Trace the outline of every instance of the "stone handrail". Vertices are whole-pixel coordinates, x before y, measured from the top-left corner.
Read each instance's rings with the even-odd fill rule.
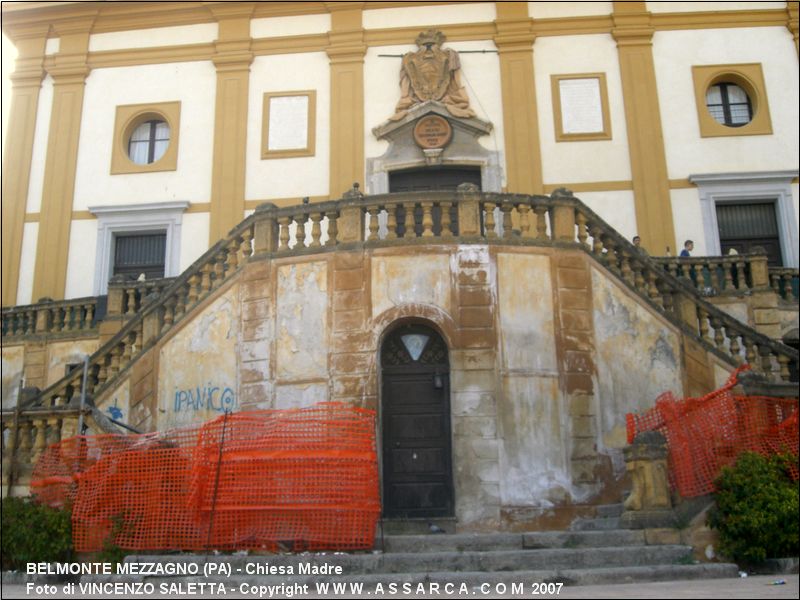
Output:
[[[692,281],[698,292],[703,296],[732,295],[750,292],[755,289],[769,288],[769,283],[765,278],[767,266],[767,256],[764,252],[751,254],[699,257],[652,257],[655,261],[663,265],[663,268],[676,277],[684,277]]]
[[[457,192],[422,192],[365,196],[355,187],[340,200],[282,208],[265,203],[163,289],[157,298],[147,303],[114,336],[90,357],[87,393],[97,399],[133,361],[237,270],[243,260],[322,252],[338,248],[352,249],[381,245],[401,245],[437,242],[532,245],[551,245],[583,249],[639,295],[686,332],[732,365],[746,361],[770,381],[789,381],[789,364],[798,360],[797,351],[767,338],[704,300],[691,283],[677,278],[660,263],[638,250],[568,191],[556,190],[551,197],[479,192],[474,186],[461,186]],[[34,401],[47,407],[68,403],[81,388],[80,369],[41,392]]]
[[[786,301],[798,303],[798,283],[800,271],[796,268],[774,267],[770,267],[769,272],[770,284],[774,292]]]
[[[107,312],[111,315],[121,315],[127,317],[131,317],[140,310],[148,298],[156,297],[173,282],[175,278],[161,278],[143,281],[136,281],[124,280],[120,281],[113,279],[108,284],[108,305]]]
[[[241,257],[245,259],[252,255],[255,215],[251,215],[231,231],[226,238],[216,243],[182,274],[169,282],[153,302],[148,302],[109,340],[90,356],[89,361],[86,394],[97,399],[110,386],[114,384],[117,375],[125,370],[198,303],[219,287],[227,279],[239,269]],[[82,369],[77,369],[23,404],[24,408],[36,405],[49,408],[69,404],[80,393],[82,384]]]
[[[2,339],[7,339],[24,336],[30,336],[39,334],[84,333],[88,332],[96,333],[97,329],[96,311],[97,303],[97,297],[82,298],[58,301],[44,300],[34,304],[16,306],[2,309]]]

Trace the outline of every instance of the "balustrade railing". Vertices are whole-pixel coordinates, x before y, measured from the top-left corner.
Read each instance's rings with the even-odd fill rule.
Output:
[[[652,257],[655,261],[663,265],[664,269],[676,277],[684,277],[691,281],[698,292],[704,296],[714,296],[722,294],[735,294],[750,291],[761,286],[753,281],[753,271],[757,264],[762,268],[766,268],[767,256],[763,254],[750,254],[709,257]]]
[[[749,361],[757,371],[772,381],[789,381],[789,364],[797,362],[797,352],[760,334],[702,299],[692,279],[643,253],[566,190],[556,190],[550,197],[483,193],[472,187],[462,187],[456,192],[427,192],[365,196],[355,188],[338,201],[282,208],[265,203],[182,274],[162,287],[156,300],[143,304],[133,296],[134,314],[119,332],[90,357],[87,392],[97,398],[141,353],[185,316],[195,305],[219,287],[250,257],[264,258],[325,251],[338,247],[425,243],[440,239],[457,243],[552,244],[583,249],[668,318],[733,364]],[[80,369],[43,391],[36,401],[49,405],[59,401],[67,404],[80,388]]]
[[[96,317],[97,298],[91,297],[59,301],[46,300],[32,305],[16,306],[2,309],[2,338],[8,338],[38,334],[54,334],[96,331],[97,324]]]
[[[774,267],[770,267],[769,272],[770,284],[774,292],[787,301],[797,303],[800,296],[800,291],[798,290],[799,270],[795,268]]]

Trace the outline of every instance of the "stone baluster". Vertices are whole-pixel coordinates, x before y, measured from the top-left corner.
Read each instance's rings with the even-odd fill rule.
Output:
[[[54,327],[53,328],[55,332],[59,332],[63,331],[64,327],[65,312],[59,307],[52,308],[54,317],[53,320]]]
[[[514,208],[513,204],[505,201],[500,207],[502,218],[502,235],[503,239],[510,239],[513,235],[512,212]]]
[[[36,311],[32,309],[33,310],[26,311],[25,333],[29,335],[34,333],[36,329],[36,317],[37,319]]]
[[[719,264],[713,261],[709,261],[708,265],[710,281],[710,285],[715,292],[719,292],[722,288],[720,286],[717,270]]]
[[[576,220],[578,227],[578,237],[579,243],[583,246],[588,248],[587,240],[588,238],[587,223],[587,219],[585,215],[581,212],[576,212]]]
[[[134,355],[142,350],[143,346],[144,330],[144,322],[140,321],[134,332],[134,336],[132,352]]]
[[[537,239],[542,240],[548,239],[547,232],[546,214],[549,209],[545,206],[535,206],[534,211],[536,215],[536,221]]]
[[[711,339],[709,335],[708,313],[703,307],[698,307],[697,311],[698,313],[699,327],[700,337],[705,341],[710,343]]]
[[[188,301],[189,305],[194,305],[198,301],[199,297],[200,277],[197,273],[194,273],[188,277]]]
[[[616,244],[611,236],[606,236],[604,243],[607,253],[604,254],[605,261],[608,267],[614,272],[619,275],[620,273],[620,267],[618,263],[618,258],[616,250]]]
[[[790,302],[792,302],[796,299],[794,295],[792,283],[793,279],[793,275],[789,273],[785,273],[782,277],[784,284],[784,299]]]
[[[599,261],[603,254],[604,247],[603,246],[602,235],[602,231],[598,225],[592,224],[590,227],[590,231],[593,241],[592,248],[592,252]]]
[[[211,277],[212,265],[209,263],[204,263],[201,268],[200,291],[200,295],[204,297],[211,289]]]
[[[790,358],[783,354],[779,354],[777,358],[779,365],[779,372],[780,380],[786,382],[790,382],[790,370],[789,366],[790,362]]]
[[[116,376],[120,369],[120,358],[121,352],[120,345],[118,344],[111,349],[111,354],[110,363],[108,369],[108,378],[112,379]]]
[[[175,296],[171,296],[165,300],[164,307],[165,307],[164,314],[164,331],[169,330],[172,326],[174,322],[175,316],[175,308],[176,300]]]
[[[322,246],[320,239],[321,239],[321,224],[322,214],[319,212],[315,212],[310,214],[310,218],[312,222],[311,235],[311,240],[310,247],[317,248]]]
[[[407,202],[403,204],[405,209],[404,226],[404,238],[412,238],[416,237],[414,212],[415,208],[415,203],[411,202]]]
[[[735,286],[733,276],[733,271],[734,263],[725,261],[722,264],[724,272],[724,289],[727,291],[734,289],[739,286]],[[740,279],[743,278],[743,273],[736,272]]]
[[[674,261],[669,261],[667,264],[668,272],[675,277],[679,277],[679,271],[678,264]]]
[[[254,231],[252,226],[245,228],[241,235],[241,240],[239,250],[241,258],[241,262],[246,262],[253,253],[253,246],[252,242],[254,235]]]
[[[643,273],[643,267],[635,261],[634,264],[634,284],[636,289],[641,291],[645,291],[646,283]]]
[[[296,227],[296,231],[295,236],[296,242],[295,249],[302,249],[306,247],[305,241],[306,237],[305,225],[306,221],[306,216],[307,215],[303,214],[295,218]]]
[[[759,366],[755,361],[756,357],[755,344],[748,338],[743,336],[743,341],[745,349],[745,360],[754,370],[758,370]]]
[[[107,364],[110,362],[110,358],[107,354],[99,358],[99,366],[97,374],[97,385],[100,386],[106,383],[108,379],[108,368]]]
[[[235,239],[232,239],[226,248],[227,252],[225,264],[226,270],[226,276],[230,274],[238,268],[238,245]],[[298,227],[298,235],[299,237],[300,227]]]
[[[433,230],[432,207],[433,203],[429,201],[421,202],[423,214],[422,221],[422,237],[430,237],[434,236]]]
[[[635,285],[635,280],[633,271],[630,265],[630,257],[627,252],[623,251],[622,253],[621,268],[621,272],[623,279],[631,285]]]
[[[749,269],[747,269],[747,264],[742,260],[735,262],[737,270],[737,275],[736,288],[741,291],[745,291],[751,288],[751,281],[748,281],[748,275]]]
[[[658,286],[658,279],[655,271],[649,268],[647,272],[648,278],[648,293],[650,300],[663,310],[664,308],[664,302]]]
[[[61,420],[58,415],[51,415],[46,421],[48,426],[47,431],[47,435],[46,437],[48,446],[60,442],[61,424]]]
[[[689,281],[691,281],[691,265],[684,261],[682,261],[680,266],[681,266],[682,275]]]
[[[397,231],[397,205],[391,203],[384,205],[387,215],[387,224],[386,222],[387,231],[385,239],[393,240],[398,238]]]
[[[523,203],[518,206],[518,210],[520,217],[520,231],[522,239],[528,239],[532,237],[530,219],[530,205]]]
[[[32,462],[36,462],[41,454],[47,446],[46,431],[47,425],[45,419],[41,418],[33,418],[34,439],[32,453]]]
[[[495,230],[495,225],[494,212],[495,204],[487,202],[484,205],[485,217],[484,221],[485,225],[485,231],[484,235],[489,239],[496,238],[497,234]]]
[[[285,252],[289,250],[290,232],[289,230],[290,226],[290,219],[288,216],[278,217],[279,231],[279,243],[278,252]]]
[[[773,354],[771,350],[767,344],[759,345],[759,351],[761,367],[762,372],[770,379],[774,380],[778,378],[773,372],[772,360]]]
[[[690,266],[695,275],[695,279],[696,289],[702,294],[705,290],[706,287],[705,282],[705,278],[702,264],[698,264]]]
[[[777,294],[780,298],[781,294],[781,284],[782,276],[778,273],[771,273],[770,276],[771,286],[775,294]]]
[[[224,257],[219,253],[212,258],[213,264],[213,273],[212,288],[215,289],[221,285],[224,279]]]
[[[723,329],[722,322],[718,317],[715,316],[711,318],[711,326],[714,331],[714,341],[717,349],[724,351],[724,347],[725,337]]]
[[[127,298],[127,309],[125,313],[128,316],[132,316],[136,312],[138,308],[136,305],[136,291],[135,287],[131,287],[126,290],[125,291]]]
[[[726,334],[730,341],[729,346],[730,354],[734,359],[737,365],[742,363],[743,359],[741,355],[741,346],[739,340],[741,334],[740,334],[738,330],[726,327]]]
[[[327,229],[328,238],[325,244],[327,246],[336,246],[338,239],[338,231],[337,226],[338,216],[335,210],[330,212],[326,212],[326,216],[328,217],[328,231]]]
[[[451,213],[452,202],[446,201],[440,202],[441,218],[441,237],[446,238],[453,237],[454,233],[452,226],[451,216],[450,211]]]
[[[375,205],[371,205],[366,208],[366,211],[369,217],[368,230],[366,241],[375,241],[379,239],[378,207]]]
[[[89,303],[86,305],[85,320],[85,327],[88,329],[92,328],[94,319],[94,314],[95,306],[93,303]]]

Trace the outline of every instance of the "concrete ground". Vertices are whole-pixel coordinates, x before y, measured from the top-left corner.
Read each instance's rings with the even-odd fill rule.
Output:
[[[563,587],[557,595],[563,598],[722,598],[727,600],[739,598],[791,599],[795,600],[800,597],[799,576],[795,575],[752,576],[744,578],[680,581]],[[160,594],[156,585],[156,594],[116,595],[105,593],[82,593],[77,589],[72,593],[64,593],[63,584],[59,584],[54,594],[45,593],[44,589],[34,589],[26,593],[26,585],[2,585],[2,599],[53,598],[219,598],[289,598],[287,594],[270,596],[266,591],[261,595],[257,592],[244,594],[238,590],[230,589],[223,595],[209,589],[192,595],[185,590],[178,590],[173,594]],[[525,584],[524,594],[499,593],[493,589],[484,590],[472,589],[458,594],[458,587],[453,594],[448,594],[443,590],[434,595],[429,593],[423,596],[412,593],[383,594],[387,597],[486,598],[539,598],[556,595],[544,593],[534,594],[530,584]],[[347,593],[322,595],[314,594],[292,596],[299,598],[348,598],[353,596],[348,589]],[[366,591],[357,597],[365,598],[383,597],[373,591]]]

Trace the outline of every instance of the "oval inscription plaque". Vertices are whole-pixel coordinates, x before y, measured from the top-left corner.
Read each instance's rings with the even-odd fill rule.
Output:
[[[415,141],[421,148],[428,149],[435,149],[442,148],[448,144],[452,136],[452,128],[448,121],[444,118],[438,115],[428,115],[417,122],[414,128],[414,137]]]

